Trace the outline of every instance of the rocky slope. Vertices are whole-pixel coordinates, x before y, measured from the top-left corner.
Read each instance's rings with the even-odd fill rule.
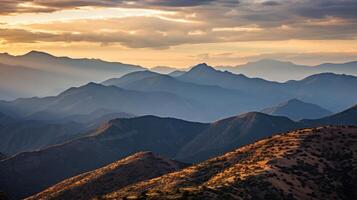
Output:
[[[178,160],[191,163],[205,160],[211,157],[216,156],[272,135],[301,128],[325,125],[357,125],[356,106],[341,113],[327,117],[322,120],[312,120],[295,122],[285,117],[271,116],[260,113],[250,113],[218,121],[210,124],[189,122],[171,118],[162,118],[151,116],[146,116],[128,119],[121,119],[113,120],[88,136],[38,151],[22,153],[0,162],[0,187],[11,196],[25,197],[41,191],[50,186],[70,177],[101,167],[139,151],[152,151],[164,156]]]
[[[188,165],[172,160],[156,155],[151,152],[140,152],[120,160],[99,169],[85,173],[63,181],[34,196],[27,198],[31,199],[92,199],[112,192],[130,184],[149,179],[174,171],[178,170]]]
[[[123,199],[127,198],[134,199],[357,199],[357,127],[340,126],[298,130],[271,137],[243,147],[219,157],[214,158],[191,167],[156,178],[129,186],[102,196],[105,199]]]

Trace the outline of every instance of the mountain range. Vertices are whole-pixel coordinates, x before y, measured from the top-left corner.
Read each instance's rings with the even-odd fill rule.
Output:
[[[36,51],[32,51],[22,55],[16,56],[5,53],[0,53],[0,69],[2,73],[0,75],[0,90],[1,94],[0,99],[7,100],[12,100],[21,97],[45,96],[57,94],[72,86],[79,86],[91,82],[99,82],[111,78],[119,77],[132,72],[145,70],[147,69],[137,65],[126,64],[118,62],[109,62],[98,59],[59,57],[44,52]],[[266,59],[232,67],[226,67],[218,66],[214,69],[232,72],[236,74],[243,74],[249,77],[266,79],[272,81],[284,82],[290,80],[300,80],[314,74],[325,73],[345,74],[357,76],[357,62],[352,62],[335,64],[331,63],[326,63],[315,66],[309,66],[297,65],[293,63]],[[181,76],[187,71],[192,70],[192,66],[181,69],[170,67],[160,66],[151,68],[152,71],[164,74],[168,74],[173,77]]]
[[[26,54],[18,56],[15,56],[5,53],[0,54],[0,85],[1,99],[13,99],[21,97],[43,96],[54,95],[72,86],[78,86],[93,81],[101,81],[113,77],[121,76],[134,71],[144,70],[141,66],[125,64],[117,62],[108,62],[97,59],[77,59],[66,57],[57,57],[47,53],[36,51],[32,51]]]
[[[175,161],[163,160],[147,153],[139,153],[101,168],[63,181],[28,199],[91,199],[95,198],[104,199],[259,199],[353,199],[357,197],[355,191],[357,178],[355,165],[357,158],[355,154],[357,150],[357,128],[345,126],[330,126],[298,130],[270,137],[232,151],[222,155],[180,170]],[[159,161],[160,168],[156,169]],[[147,180],[151,176],[156,178]],[[144,170],[142,166],[147,166]],[[129,174],[134,170],[134,174]],[[176,172],[168,173],[172,170]]]
[[[98,84],[93,82],[79,87],[73,87],[55,96],[40,98],[24,98],[13,101],[0,101],[0,111],[10,114],[25,116],[32,116],[46,113],[46,118],[56,118],[70,115],[87,114],[99,109],[105,109],[133,114],[137,116],[149,114],[166,117],[172,117],[201,122],[209,122],[246,112],[261,110],[295,98],[324,108],[333,112],[338,112],[349,107],[357,102],[357,95],[354,91],[357,84],[357,77],[348,75],[340,75],[328,73],[313,75],[299,81],[290,81],[283,83],[273,82],[255,78],[249,78],[243,75],[238,75],[228,72],[219,71],[205,64],[199,64],[178,77],[174,77],[149,71],[142,71],[130,73],[120,78],[113,78]],[[309,118],[312,116],[306,115],[299,118]]]
[[[169,158],[185,162],[198,162],[264,138],[279,133],[300,128],[321,126],[325,121],[329,123],[325,125],[357,125],[356,106],[341,113],[322,119],[295,122],[285,117],[267,115],[260,113],[249,113],[211,123],[203,123],[191,122],[170,118],[163,118],[148,116],[126,119],[119,119],[113,120],[83,137],[58,145],[53,146],[37,151],[20,153],[10,158],[0,162],[0,187],[11,196],[18,198],[24,197],[40,191],[62,180],[81,173],[98,168],[139,151],[152,151]]]
[[[48,117],[57,118],[81,114],[88,114],[99,109],[105,109],[112,110],[112,112],[124,112],[136,115],[141,115],[150,114],[162,116],[170,116],[180,118],[189,118],[194,119],[200,114],[196,111],[201,105],[195,105],[194,101],[180,97],[174,94],[165,92],[144,92],[124,89],[113,86],[106,86],[94,83],[89,83],[80,87],[73,87],[63,92],[56,96],[41,98],[35,98],[19,99],[9,102],[0,102],[0,108],[7,109],[8,113],[21,117],[34,115],[37,113],[45,113]]]
[[[232,67],[217,66],[216,69],[225,71],[226,70],[238,74],[243,74],[249,77],[257,77],[273,81],[285,82],[291,80],[299,80],[312,75],[321,73],[325,73],[346,74],[357,76],[357,62],[355,61],[343,63],[324,63],[316,66],[298,65],[291,62],[274,60],[270,59],[264,59],[253,62],[249,62],[245,64],[239,65]]]
[[[203,63],[181,70],[160,66],[148,70],[140,66],[95,59],[60,57],[37,51],[33,51],[16,57],[5,53],[0,54],[0,133],[0,199],[111,199],[321,199],[356,199],[356,157],[357,95],[356,91],[357,81],[356,62],[307,66],[273,60],[262,60],[235,67],[213,67]]]

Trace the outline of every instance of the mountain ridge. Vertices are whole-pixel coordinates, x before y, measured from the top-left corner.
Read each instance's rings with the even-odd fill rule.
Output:
[[[25,199],[75,199],[89,199],[112,191],[140,181],[147,180],[174,171],[178,170],[189,165],[183,163],[168,159],[155,154],[151,152],[139,152],[130,156],[114,162],[108,165],[98,169],[78,175],[57,184],[40,193]]]
[[[321,127],[312,129],[303,129],[267,138],[246,146],[179,171],[167,174],[157,178],[135,184],[102,196],[103,199],[127,198],[170,199],[185,199],[189,198],[204,199],[301,199],[352,199],[356,198],[356,193],[350,192],[357,186],[354,182],[357,178],[357,167],[351,163],[356,162],[357,158],[352,152],[356,152],[357,142],[357,127]],[[344,159],[339,159],[334,153],[344,157]],[[323,150],[329,149],[331,154]],[[335,139],[334,143],[328,142]]]
[[[304,102],[298,99],[291,99],[285,102],[284,102],[272,107],[264,109],[261,112],[272,115],[276,115],[285,116],[295,121],[296,121],[304,119],[316,119],[324,117],[332,114],[332,112],[325,109],[317,105],[309,103]]]
[[[328,124],[323,121],[316,120],[295,122],[285,117],[271,116],[261,113],[254,112],[231,118],[213,124],[191,122],[170,118],[161,118],[153,116],[144,116],[136,118],[111,120],[109,126],[103,127],[85,137],[38,151],[23,153],[0,162],[0,187],[11,195],[18,195],[18,197],[25,197],[44,189],[66,178],[104,166],[119,159],[139,151],[153,151],[161,155],[184,162],[199,161],[212,157],[275,134],[306,127],[314,127],[324,125],[357,125],[356,105],[341,114],[336,114],[328,117]],[[339,121],[333,121],[337,116]],[[200,140],[203,136],[206,140]],[[70,161],[71,165],[66,164]],[[17,173],[13,174],[14,169]]]

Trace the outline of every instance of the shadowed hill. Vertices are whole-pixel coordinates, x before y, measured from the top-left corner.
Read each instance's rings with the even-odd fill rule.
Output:
[[[104,195],[102,199],[121,199],[130,197],[132,199],[256,199],[295,199],[299,200],[308,199],[356,199],[357,179],[357,127],[322,127],[313,129],[303,129],[271,137],[243,147],[219,157],[214,158],[188,168],[146,181],[141,182],[117,191]]]
[[[137,117],[139,118],[113,120],[98,129],[89,136],[63,144],[54,146],[38,151],[22,153],[15,156],[0,163],[0,187],[9,194],[10,197],[17,198],[22,198],[31,195],[35,192],[38,192],[66,178],[98,168],[139,151],[153,151],[167,157],[172,158],[176,155],[177,149],[179,149],[197,134],[207,127],[207,124],[197,123],[170,118],[162,118],[151,116]]]
[[[285,117],[272,116],[262,113],[252,112],[218,121],[210,124],[210,126],[198,135],[180,150],[178,154],[178,158],[186,161],[193,162],[201,161],[210,157],[218,155],[233,149],[271,135],[277,133],[294,129],[299,127],[299,124]]]
[[[273,116],[257,112],[248,113],[218,121],[210,124],[210,126],[199,134],[179,151],[177,159],[183,160],[187,162],[195,162],[204,160],[210,157],[215,156],[239,147],[253,142],[268,136],[282,132],[296,129],[329,125],[352,125],[357,126],[357,106],[354,106],[344,111],[324,118],[313,120],[304,120],[295,122],[285,117],[277,116]]]
[[[195,162],[204,160],[258,140],[278,133],[305,127],[312,127],[319,126],[322,122],[315,120],[309,123],[295,122],[285,117],[271,116],[260,113],[248,113],[243,115],[222,120],[210,124],[190,122],[169,118],[162,118],[151,116],[146,116],[128,119],[113,120],[88,136],[60,145],[55,146],[35,152],[22,153],[4,161],[0,162],[0,187],[9,194],[24,197],[40,191],[62,180],[90,170],[98,168],[139,151],[153,151],[165,156],[186,162],[191,161]],[[331,124],[348,125],[357,125],[357,118],[353,107],[343,114],[344,118],[339,118],[340,121],[332,121]],[[329,116],[333,118],[340,114]]]
[[[300,123],[304,124],[305,126],[312,125],[316,125],[314,126],[326,124],[341,125],[356,125],[357,123],[357,105],[354,105],[354,106],[339,113],[329,116],[320,119],[314,120],[301,120]]]
[[[159,156],[149,152],[140,152],[120,160],[98,169],[74,177],[61,182],[53,186],[42,192],[27,199],[90,199],[98,197],[137,182],[150,179],[170,172],[178,170],[188,165],[182,163]]]
[[[332,114],[331,112],[317,105],[304,102],[297,99],[292,99],[288,101],[280,104],[276,106],[264,109],[262,112],[270,115],[283,116],[287,117],[293,120],[310,119],[316,119],[324,117]]]

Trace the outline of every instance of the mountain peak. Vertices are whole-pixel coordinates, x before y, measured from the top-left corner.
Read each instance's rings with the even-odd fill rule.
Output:
[[[190,72],[193,71],[217,71],[212,67],[210,66],[205,63],[201,63],[191,68]]]
[[[90,82],[85,85],[83,86],[86,87],[91,87],[104,86],[102,85],[94,82]]]
[[[298,104],[302,103],[306,103],[296,98],[294,98],[289,100],[285,103],[288,104],[295,104],[300,103]]]
[[[44,52],[33,50],[23,55],[24,56],[44,56],[53,57],[51,54]]]

